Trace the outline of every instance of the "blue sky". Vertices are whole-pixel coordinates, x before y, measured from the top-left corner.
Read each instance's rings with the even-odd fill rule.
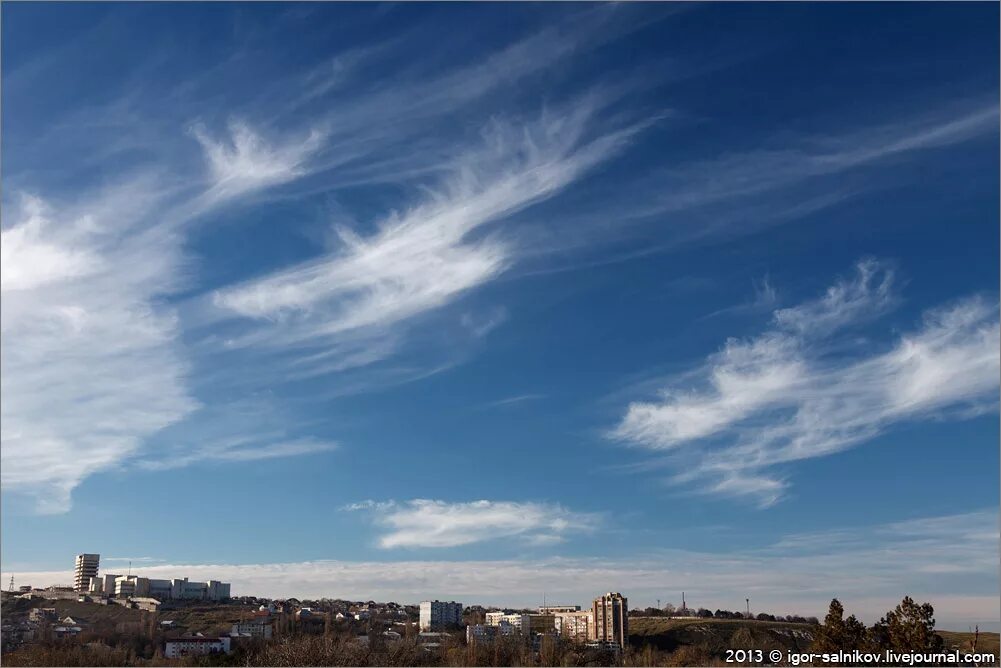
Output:
[[[592,594],[619,588],[638,606],[681,598],[709,607],[739,608],[748,595],[760,610],[820,615],[832,595],[871,619],[908,594],[932,601],[946,626],[998,625],[998,8],[990,4],[826,5],[104,4],[14,4],[3,6],[3,578],[62,581],[77,551],[99,551],[105,572],[124,567],[233,580],[235,593],[533,604],[543,596],[585,603]]]

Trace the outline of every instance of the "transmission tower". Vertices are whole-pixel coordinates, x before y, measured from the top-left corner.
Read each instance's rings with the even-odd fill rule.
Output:
[[[8,592],[13,592],[15,583],[14,582],[14,577],[12,573],[8,589]]]

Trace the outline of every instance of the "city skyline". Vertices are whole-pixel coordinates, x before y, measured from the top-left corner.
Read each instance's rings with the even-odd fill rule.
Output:
[[[537,608],[545,599],[587,606],[597,592],[622,592],[634,608],[686,594],[689,605],[820,616],[834,596],[870,623],[906,595],[934,604],[940,627],[998,629],[999,435],[998,6],[989,4],[821,5],[557,4],[535,7],[455,4],[93,4],[66,6],[14,2],[3,6],[2,473],[2,578],[28,585],[73,582],[72,554],[100,554],[102,571],[223,581],[237,594],[415,601],[434,599]]]

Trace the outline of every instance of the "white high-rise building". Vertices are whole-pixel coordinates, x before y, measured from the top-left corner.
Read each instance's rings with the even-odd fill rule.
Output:
[[[88,592],[90,587],[91,578],[96,578],[98,574],[100,555],[96,554],[85,553],[76,555],[75,564],[75,574],[74,589],[78,592]]]
[[[592,605],[593,627],[593,633],[589,634],[591,640],[607,643],[614,643],[624,650],[628,645],[628,605],[627,598],[618,593],[610,592],[600,597],[595,599]]]
[[[420,603],[420,631],[429,631],[440,630],[452,625],[461,625],[463,605],[457,602],[425,601]]]

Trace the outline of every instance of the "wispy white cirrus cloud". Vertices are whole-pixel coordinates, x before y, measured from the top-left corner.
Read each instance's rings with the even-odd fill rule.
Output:
[[[33,495],[41,512],[63,512],[69,507],[71,490],[91,473],[116,466],[139,448],[144,438],[189,414],[197,405],[184,383],[189,369],[176,340],[180,328],[172,311],[157,304],[157,298],[180,286],[182,257],[172,233],[143,225],[144,212],[131,210],[130,202],[157,199],[138,182],[109,196],[122,200],[118,218],[92,217],[108,203],[81,206],[78,211],[54,208],[35,198],[27,198],[20,211],[7,211],[2,243],[5,251],[0,324],[3,360],[2,447],[4,488]]]
[[[524,502],[490,501],[486,500],[453,503],[437,500],[415,499],[407,502],[377,502],[369,500],[344,506],[344,510],[366,510],[372,512],[377,525],[386,529],[378,543],[381,548],[438,548],[453,547],[503,538],[518,537],[533,544],[562,541],[567,533],[593,530],[599,525],[599,516],[595,514],[572,512],[556,504]]]
[[[540,393],[527,393],[506,397],[488,402],[482,405],[483,408],[491,408],[506,407],[544,399],[547,395]]]
[[[281,184],[295,179],[307,173],[306,160],[323,144],[322,132],[314,129],[307,132],[304,137],[287,139],[279,143],[271,143],[245,121],[233,119],[228,124],[228,137],[212,137],[202,123],[191,126],[191,132],[203,148],[209,170],[210,186],[204,197],[209,202],[230,198],[248,191]]]
[[[211,298],[219,317],[252,319],[259,323],[253,334],[237,339],[233,344],[306,345],[372,337],[385,340],[387,329],[451,302],[464,293],[497,277],[515,260],[517,250],[512,243],[495,234],[484,234],[486,227],[553,196],[594,167],[617,153],[641,126],[637,124],[594,135],[590,123],[604,101],[592,95],[576,102],[573,108],[545,113],[539,120],[522,125],[495,121],[484,132],[481,145],[458,156],[449,167],[449,176],[410,209],[383,218],[374,234],[365,238],[348,229],[340,229],[341,247],[327,255],[241,284],[220,289]]]
[[[797,139],[786,137],[774,147],[729,152],[710,159],[692,163],[652,176],[670,186],[664,190],[665,194],[653,207],[662,212],[685,210],[792,188],[808,181],[874,165],[891,158],[961,143],[996,132],[999,110],[996,102],[969,101],[964,105],[899,119],[895,122],[851,129],[840,134],[816,135]]]
[[[900,337],[887,351],[867,354],[828,354],[840,329],[874,318],[893,300],[891,271],[873,260],[860,262],[853,279],[836,283],[822,298],[775,312],[772,329],[748,340],[731,339],[695,373],[703,381],[693,388],[691,373],[668,387],[657,400],[632,402],[612,435],[622,441],[658,452],[685,450],[686,469],[674,477],[675,482],[708,481],[708,490],[718,494],[755,497],[765,506],[777,502],[788,484],[773,472],[778,464],[827,455],[856,445],[901,422],[996,409],[1001,338],[996,301],[973,297],[930,310],[919,328]]]
[[[190,449],[184,454],[156,459],[146,459],[137,461],[136,466],[142,469],[155,471],[182,468],[197,463],[226,462],[247,462],[315,454],[333,451],[338,447],[335,443],[309,438],[303,438],[288,440],[278,440],[258,437],[245,436],[215,443],[202,443],[196,448]]]
[[[544,273],[621,262],[651,254],[669,252],[700,243],[751,234],[771,226],[798,221],[868,192],[888,187],[897,176],[896,165],[930,159],[931,151],[988,139],[997,132],[999,110],[996,101],[977,98],[948,105],[919,114],[899,114],[883,122],[791,136],[787,131],[755,140],[754,146],[728,146],[718,154],[704,158],[675,160],[624,187],[616,183],[613,191],[598,184],[581,203],[584,208],[566,215],[574,219],[575,233],[571,239],[544,226],[533,227],[532,254],[546,263],[545,267],[524,263],[526,273]],[[589,247],[607,249],[609,243],[619,244],[637,234],[637,242],[655,226],[658,242],[633,249],[627,245],[614,254],[573,261],[561,267],[552,267],[553,251],[586,253]],[[618,201],[616,228],[609,228],[603,201]]]
[[[2,241],[2,390],[2,452],[4,489],[33,496],[39,513],[65,512],[71,506],[71,491],[93,473],[125,467],[152,435],[187,418],[201,405],[190,388],[192,365],[180,340],[181,324],[176,310],[167,304],[168,297],[191,285],[191,265],[183,250],[185,235],[193,218],[237,197],[296,176],[294,160],[282,162],[291,148],[265,149],[261,139],[243,127],[236,135],[233,153],[208,154],[216,169],[210,184],[175,174],[144,171],[106,187],[54,203],[23,194],[16,206],[6,207]],[[179,456],[175,462],[284,456],[317,451],[319,444],[298,440],[240,451],[201,452]]]

